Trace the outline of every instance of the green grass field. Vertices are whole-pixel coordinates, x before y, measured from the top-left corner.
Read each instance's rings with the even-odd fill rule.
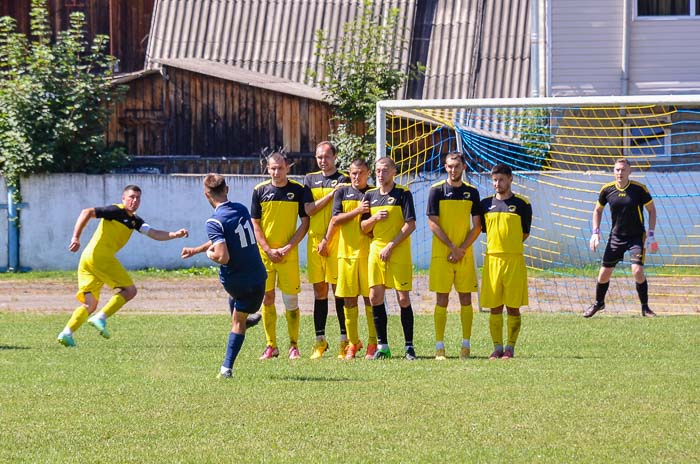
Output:
[[[0,312],[0,462],[555,462],[698,462],[700,458],[698,423],[700,416],[700,349],[696,344],[700,318],[691,316],[645,318],[598,316],[590,320],[571,315],[525,314],[515,360],[487,361],[490,350],[486,313],[475,314],[472,360],[458,360],[459,318],[451,313],[448,323],[448,361],[433,361],[432,318],[424,315],[416,319],[416,347],[421,360],[413,363],[398,359],[382,362],[307,359],[312,339],[312,317],[302,318],[302,359],[292,363],[284,358],[266,362],[256,360],[264,345],[262,326],[250,330],[237,365],[233,382],[214,379],[222,358],[228,326],[228,316],[177,316],[131,315],[125,311],[109,321],[113,339],[103,341],[89,325],[77,332],[78,348],[66,350],[53,340],[68,316]],[[390,317],[390,337],[395,354],[402,354],[399,319]],[[283,316],[277,325],[283,347],[287,345]],[[329,318],[329,334],[337,334],[335,318]]]

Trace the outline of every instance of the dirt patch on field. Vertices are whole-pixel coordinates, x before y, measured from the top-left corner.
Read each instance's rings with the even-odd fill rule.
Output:
[[[135,282],[139,290],[138,296],[124,308],[131,313],[168,314],[216,314],[227,310],[227,297],[216,277],[191,276],[184,278],[136,278]],[[71,281],[43,279],[32,280],[0,280],[0,311],[27,312],[71,312],[76,305],[75,295],[76,283]],[[544,312],[582,312],[591,301],[594,293],[594,282],[589,278],[561,278],[553,279],[529,278],[530,303],[526,310]],[[650,278],[650,306],[659,313],[670,314],[700,314],[700,277],[684,277],[680,278]],[[608,296],[607,313],[639,313],[639,305],[633,280],[629,278],[613,279]],[[434,306],[434,294],[428,290],[427,275],[414,276],[414,288],[411,295],[414,310],[418,313],[432,313]],[[313,291],[310,284],[303,283],[299,301],[302,312],[310,314],[313,307]],[[387,301],[391,311],[397,310],[393,292],[387,292]],[[456,295],[452,294],[449,310],[458,311]],[[110,291],[104,287],[101,302],[106,302]],[[278,310],[282,309],[281,298],[278,294],[277,302]]]

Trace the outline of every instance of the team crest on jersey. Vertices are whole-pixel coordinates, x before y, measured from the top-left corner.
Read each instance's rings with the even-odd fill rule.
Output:
[[[338,182],[336,178],[335,181],[334,179],[331,183],[331,186],[335,187],[336,186]]]
[[[387,201],[389,205],[390,204],[394,204],[396,200],[394,197],[389,197]]]
[[[471,195],[470,192],[464,192],[463,194],[463,198],[466,199],[470,199]]]
[[[287,195],[286,195],[289,200],[293,200],[295,196],[293,192],[288,192]]]
[[[508,207],[508,211],[511,212],[516,212],[516,208],[517,209],[515,205],[509,205]]]

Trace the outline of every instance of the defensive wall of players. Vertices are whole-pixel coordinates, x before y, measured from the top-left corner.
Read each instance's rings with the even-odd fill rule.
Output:
[[[71,253],[67,249],[75,220],[82,208],[118,202],[124,185],[137,184],[143,189],[142,203],[138,214],[154,227],[170,231],[184,226],[192,233],[186,243],[197,244],[206,240],[202,225],[212,212],[202,193],[202,175],[176,175],[120,174],[108,175],[52,174],[32,176],[21,181],[22,201],[26,206],[20,211],[20,266],[38,270],[76,269],[80,255]],[[545,263],[549,260],[568,263],[574,266],[597,263],[600,257],[587,251],[591,213],[600,185],[613,180],[610,172],[582,173],[556,173],[556,182],[552,182],[547,172],[517,173],[513,191],[528,197],[533,206],[533,232],[528,244],[533,254],[538,253]],[[659,241],[672,250],[682,251],[684,245],[697,242],[691,237],[699,233],[684,210],[682,203],[699,199],[664,195],[670,185],[691,185],[696,172],[683,173],[648,173],[635,177],[648,186],[654,197],[660,219],[656,234]],[[210,262],[202,255],[185,262],[180,257],[181,241],[165,242],[154,248],[153,241],[134,237],[118,255],[126,268],[135,269],[146,267],[175,268],[194,266],[210,266]],[[445,176],[422,180],[411,184],[418,216],[417,228],[412,237],[414,264],[419,268],[427,268],[430,261],[430,233],[425,215],[428,187]],[[269,176],[226,176],[230,189],[229,198],[249,206],[253,187]],[[7,210],[0,211],[0,268],[6,266],[8,259],[8,231]],[[468,181],[478,188],[482,196],[492,195],[490,176],[472,174]],[[1,204],[7,203],[5,180],[0,177]],[[98,221],[92,221],[83,233],[83,237],[90,237]],[[475,245],[476,265],[481,265],[481,245],[478,241]],[[306,253],[299,253],[301,265],[305,267]],[[603,226],[605,237],[608,231],[605,216]],[[306,246],[304,241],[300,246],[303,251]],[[290,176],[300,181],[302,177]]]

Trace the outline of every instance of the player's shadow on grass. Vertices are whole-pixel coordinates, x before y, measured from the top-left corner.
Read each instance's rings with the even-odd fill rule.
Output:
[[[31,348],[27,346],[26,346],[4,345],[0,344],[0,350],[27,350]]]
[[[277,380],[297,381],[304,382],[346,382],[355,381],[357,380],[352,378],[346,377],[339,377],[317,376],[291,375],[286,376],[274,376],[273,378]]]

